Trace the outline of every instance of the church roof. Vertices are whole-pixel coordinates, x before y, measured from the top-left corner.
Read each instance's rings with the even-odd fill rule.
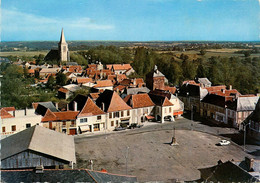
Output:
[[[64,34],[63,27],[62,29],[60,41],[59,43],[61,44],[62,43],[66,43],[65,37]]]

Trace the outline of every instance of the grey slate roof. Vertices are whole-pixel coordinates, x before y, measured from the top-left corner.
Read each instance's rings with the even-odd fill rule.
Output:
[[[212,181],[213,182],[259,182],[259,179],[258,179],[247,172],[240,167],[229,161],[227,161],[227,162],[219,164],[215,166],[209,168],[199,169],[199,170],[201,173],[201,177],[203,180],[207,180],[208,182]]]
[[[260,122],[260,97],[259,99],[255,109],[250,117],[250,119],[256,122]]]
[[[1,181],[5,183],[10,183],[31,182],[45,182],[54,183],[61,182],[65,183],[80,182],[88,182],[92,183],[96,182],[100,183],[107,182],[119,183],[124,182],[137,182],[137,178],[132,176],[116,175],[105,173],[87,170],[85,169],[79,169],[77,170],[46,170],[45,169],[43,173],[35,173],[35,171],[31,170],[19,170],[13,171],[3,170],[1,172]]]
[[[53,112],[59,112],[58,108],[57,110],[56,108],[52,102],[39,102],[37,107],[35,111],[36,113],[42,115],[43,117],[48,109],[49,109]]]
[[[198,82],[205,85],[210,85],[210,87],[212,83],[207,79],[209,78],[198,78]]]
[[[132,95],[140,93],[148,93],[151,91],[146,87],[141,87],[139,88],[128,88],[126,89],[126,93],[127,95],[132,94]]]
[[[48,129],[37,125],[34,126],[8,137],[1,140],[1,158],[2,160],[26,150],[31,150],[51,156],[67,161],[71,161],[76,163],[75,150],[74,137],[70,136]]]
[[[259,100],[259,97],[257,96],[255,97],[238,97],[237,102],[237,106],[236,111],[254,111],[258,100]]]

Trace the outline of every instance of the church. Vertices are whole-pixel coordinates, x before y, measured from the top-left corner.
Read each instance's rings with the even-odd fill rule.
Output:
[[[44,60],[47,61],[61,61],[66,62],[70,61],[70,57],[69,52],[68,45],[65,39],[63,28],[61,32],[60,42],[58,44],[58,49],[51,49],[45,57]]]

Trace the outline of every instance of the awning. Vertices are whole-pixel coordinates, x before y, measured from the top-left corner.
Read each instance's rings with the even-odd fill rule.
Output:
[[[128,124],[129,122],[129,120],[124,120],[119,123],[121,123]]]
[[[81,132],[90,131],[89,125],[84,125],[86,126],[79,126],[79,127],[81,131]]]
[[[183,114],[183,111],[176,111],[178,112],[174,112],[173,115],[179,115]]]
[[[148,120],[153,119],[155,118],[152,116],[145,116]]]

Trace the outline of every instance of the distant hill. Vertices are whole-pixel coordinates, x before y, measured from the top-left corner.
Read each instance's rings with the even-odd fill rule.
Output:
[[[255,44],[260,44],[259,42],[227,42],[221,41],[223,42],[203,41],[150,41],[146,42],[130,41],[67,41],[69,45],[69,48],[71,51],[76,50],[84,50],[101,45],[106,46],[112,45],[120,47],[134,47],[138,46],[157,47],[163,48],[167,47],[171,47],[182,44],[216,44],[214,43],[221,44],[246,44],[244,43],[252,44],[257,45]],[[29,51],[48,50],[53,49],[58,47],[58,41],[21,41],[19,42],[0,42],[0,51],[4,52],[7,51],[15,51],[19,50],[24,51]]]

